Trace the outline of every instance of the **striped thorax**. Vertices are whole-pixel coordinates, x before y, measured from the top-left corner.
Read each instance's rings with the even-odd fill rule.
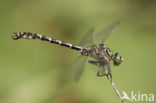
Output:
[[[110,49],[103,44],[98,44],[100,45],[94,45],[87,49],[84,49],[81,54],[87,56],[89,56],[97,60],[98,61],[105,61],[106,63],[111,61],[113,56],[113,55]]]

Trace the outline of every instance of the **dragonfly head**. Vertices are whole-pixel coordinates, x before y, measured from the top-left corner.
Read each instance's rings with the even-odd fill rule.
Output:
[[[113,64],[117,66],[121,64],[123,60],[123,57],[118,54],[120,53],[115,53],[113,60]]]

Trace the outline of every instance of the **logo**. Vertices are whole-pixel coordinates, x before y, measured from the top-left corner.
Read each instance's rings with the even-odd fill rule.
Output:
[[[143,102],[153,102],[154,100],[154,94],[150,93],[150,94],[138,92],[131,91],[131,93],[129,95],[124,91],[122,92],[124,96],[122,98],[126,100],[126,99],[130,101],[134,101]]]

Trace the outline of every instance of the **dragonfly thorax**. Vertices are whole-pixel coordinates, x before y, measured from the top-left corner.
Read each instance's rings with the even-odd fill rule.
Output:
[[[93,45],[89,48],[83,50],[81,54],[87,56],[89,56],[95,59],[100,62],[103,62],[107,64],[108,63],[112,60],[113,55],[110,49],[103,44],[98,44],[100,45]]]

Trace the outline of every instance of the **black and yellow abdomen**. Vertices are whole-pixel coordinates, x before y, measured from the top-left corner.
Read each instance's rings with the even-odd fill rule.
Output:
[[[83,49],[82,47],[71,45],[73,44],[63,42],[52,38],[48,37],[38,34],[27,32],[14,32],[12,33],[12,37],[14,40],[21,39],[39,39],[43,41],[47,41],[51,43],[57,44],[63,46],[73,49],[77,50],[81,52]]]

